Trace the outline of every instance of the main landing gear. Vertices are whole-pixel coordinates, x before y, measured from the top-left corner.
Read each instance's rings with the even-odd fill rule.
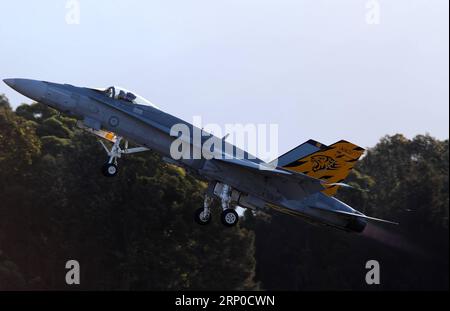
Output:
[[[206,225],[210,223],[211,219],[211,215],[210,206],[213,201],[213,199],[207,195],[205,195],[204,203],[204,207],[203,208],[199,208],[195,213],[194,218],[197,223],[201,225]]]
[[[227,185],[217,183],[214,188],[213,192],[221,201],[222,212],[221,215],[221,221],[224,226],[228,227],[232,227],[236,225],[239,220],[239,216],[235,210],[235,206],[232,206],[231,193],[231,187]],[[214,199],[207,193],[204,200],[204,207],[197,210],[194,215],[194,218],[197,223],[201,225],[206,225],[210,223],[211,219],[211,212],[210,207]]]
[[[124,147],[122,150],[121,143],[123,138],[119,136],[114,137],[109,140],[114,143],[110,150],[107,147],[100,139],[100,141],[108,156],[108,161],[104,164],[102,168],[102,172],[105,177],[113,177],[117,175],[118,171],[118,166],[117,159],[122,157],[123,154],[129,154],[147,151],[150,149],[143,147],[128,148],[128,141],[124,141]]]
[[[221,212],[221,221],[224,226],[228,227],[232,227],[236,225],[238,223],[239,217],[237,213],[234,209],[227,209]]]

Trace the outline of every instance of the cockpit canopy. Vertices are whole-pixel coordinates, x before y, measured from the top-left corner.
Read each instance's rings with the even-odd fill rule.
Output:
[[[152,104],[152,103],[141,96],[138,95],[123,88],[115,86],[112,86],[104,90],[105,95],[111,98],[117,99],[118,100],[122,100],[133,104],[137,104],[149,106],[156,108],[158,108],[156,106]]]

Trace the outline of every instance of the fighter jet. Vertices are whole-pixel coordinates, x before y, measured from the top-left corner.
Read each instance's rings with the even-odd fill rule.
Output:
[[[343,182],[357,161],[364,154],[364,149],[352,143],[342,140],[329,146],[310,140],[271,162],[267,163],[229,143],[223,138],[216,137],[193,125],[163,111],[141,96],[122,88],[113,86],[102,89],[82,87],[27,79],[5,79],[4,82],[12,88],[31,99],[49,106],[61,112],[76,116],[79,120],[79,127],[112,143],[111,149],[101,141],[108,158],[102,169],[104,175],[108,177],[116,176],[118,172],[118,159],[125,155],[150,150],[159,153],[164,161],[180,166],[208,183],[203,206],[196,211],[194,218],[200,225],[206,225],[211,222],[212,214],[211,208],[214,200],[218,200],[222,209],[221,222],[227,227],[235,226],[240,218],[236,210],[237,206],[252,209],[273,209],[291,215],[298,216],[311,223],[330,226],[349,232],[363,233],[368,221],[392,222],[367,216],[334,197],[339,187],[348,187]],[[139,147],[129,148],[128,141]],[[187,129],[188,134],[173,128]],[[201,133],[200,139],[195,139],[195,133]],[[179,151],[180,146],[185,147],[180,157]],[[176,142],[181,144],[174,149]]]

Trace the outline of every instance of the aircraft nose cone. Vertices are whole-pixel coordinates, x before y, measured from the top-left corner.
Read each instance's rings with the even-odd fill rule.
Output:
[[[15,79],[4,79],[3,82],[12,88],[14,88],[15,83]]]
[[[47,84],[42,81],[26,79],[5,79],[4,82],[9,86],[15,90],[23,95],[32,99],[38,101],[42,100],[45,96],[47,88]]]

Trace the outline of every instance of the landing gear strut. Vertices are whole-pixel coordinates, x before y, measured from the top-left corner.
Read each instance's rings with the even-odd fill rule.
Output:
[[[217,196],[221,201],[222,212],[221,215],[221,221],[224,226],[230,227],[235,226],[238,222],[239,216],[232,205],[231,194],[231,187],[227,185],[223,184],[216,184],[213,190],[210,184],[210,191],[205,196],[204,207],[198,209],[195,213],[195,221],[203,226],[211,222],[211,214],[210,207],[214,199],[208,194],[211,192]],[[219,185],[220,191],[217,190]]]
[[[102,172],[104,176],[109,177],[113,177],[117,175],[118,171],[118,166],[117,159],[121,158],[122,154],[129,154],[141,152],[148,151],[149,149],[145,147],[128,148],[128,141],[125,140],[123,150],[121,147],[121,142],[123,141],[123,137],[116,135],[115,133],[100,129],[95,129],[90,127],[85,124],[85,122],[80,120],[76,123],[78,127],[86,131],[95,135],[100,138],[108,141],[112,143],[113,145],[110,150],[108,148],[102,140],[99,141],[105,150],[108,156],[108,160],[102,167]]]
[[[239,217],[237,213],[234,209],[231,208],[231,187],[228,185],[223,185],[221,194],[220,199],[221,197],[221,203],[223,211],[222,210],[221,217],[221,221],[224,226],[230,227],[234,226],[238,223]]]
[[[119,136],[116,136],[110,140],[113,144],[110,150],[107,147],[100,139],[100,141],[108,156],[108,161],[103,165],[102,170],[103,175],[107,177],[113,177],[117,175],[118,171],[118,166],[117,159],[122,157],[122,154],[129,154],[147,151],[150,149],[144,147],[128,148],[128,141],[125,141],[124,145],[124,149],[121,148],[121,143],[123,138]]]
[[[194,218],[197,223],[201,225],[206,225],[210,223],[211,219],[211,217],[210,206],[213,201],[213,199],[207,195],[205,195],[204,203],[204,207],[203,208],[199,208],[195,213]]]

